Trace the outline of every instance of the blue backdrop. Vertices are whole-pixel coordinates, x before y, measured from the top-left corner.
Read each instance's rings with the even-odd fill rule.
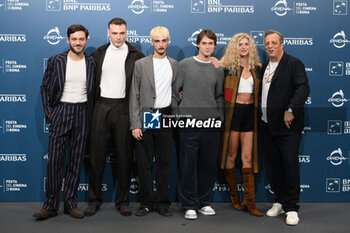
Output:
[[[268,29],[275,29],[284,34],[285,51],[301,59],[305,65],[311,88],[311,93],[306,103],[306,123],[299,158],[301,169],[301,202],[350,202],[350,147],[349,140],[350,128],[349,109],[350,87],[350,28],[349,5],[347,0],[266,0],[262,1],[246,0],[120,0],[0,0],[0,201],[44,201],[45,191],[48,133],[48,127],[45,123],[39,90],[48,57],[63,52],[69,48],[66,41],[66,30],[71,24],[80,23],[87,27],[90,33],[87,49],[88,54],[107,41],[107,24],[110,19],[116,17],[124,18],[128,24],[128,35],[127,40],[148,55],[152,52],[149,35],[149,31],[157,25],[165,26],[170,30],[171,40],[168,55],[179,61],[187,57],[195,55],[197,51],[193,43],[201,29],[212,29],[218,35],[218,44],[214,55],[220,59],[227,43],[234,34],[240,32],[250,33],[255,39],[262,60],[266,59],[263,45],[264,31]],[[107,162],[103,184],[104,201],[113,201],[115,193],[114,176],[115,156],[111,155]],[[258,202],[272,201],[273,196],[263,168],[261,173],[256,177],[256,198]],[[213,201],[228,201],[227,189],[223,175],[219,172],[213,195]],[[79,189],[79,201],[86,201],[88,188],[87,172],[84,168]],[[176,156],[174,152],[170,189],[172,201],[176,201]],[[135,170],[130,191],[131,200],[137,200],[138,188],[137,173]]]

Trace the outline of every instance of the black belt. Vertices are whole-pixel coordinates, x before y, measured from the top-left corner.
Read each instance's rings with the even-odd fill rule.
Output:
[[[112,98],[99,97],[99,101],[107,103],[112,103],[110,104],[119,103],[123,103],[125,102],[125,98],[114,99]]]
[[[152,108],[152,111],[158,111],[162,113],[170,113],[172,109],[171,106],[170,104],[170,106],[163,108]]]

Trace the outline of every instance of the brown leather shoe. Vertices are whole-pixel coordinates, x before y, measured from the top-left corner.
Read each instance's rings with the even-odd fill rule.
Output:
[[[38,220],[42,220],[47,219],[51,217],[57,216],[57,211],[52,211],[45,209],[41,209],[40,211],[33,214],[33,217],[35,217],[37,221]]]
[[[117,209],[120,211],[121,215],[126,216],[130,216],[132,214],[132,210],[129,205],[125,204],[123,204]]]
[[[78,209],[76,208],[73,208],[69,209],[65,209],[64,212],[65,214],[69,214],[71,217],[76,218],[82,218],[84,217],[84,213]]]
[[[94,204],[90,204],[85,208],[84,212],[84,216],[91,216],[95,214],[97,212],[98,208],[98,206],[97,208]]]

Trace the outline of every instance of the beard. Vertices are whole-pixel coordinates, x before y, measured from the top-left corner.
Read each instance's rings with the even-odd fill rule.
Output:
[[[70,50],[77,55],[82,55],[80,54],[84,53],[84,48],[83,46],[81,51],[78,51],[70,45]]]

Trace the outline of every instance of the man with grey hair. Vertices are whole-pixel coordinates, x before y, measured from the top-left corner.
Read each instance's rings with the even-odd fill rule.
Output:
[[[145,122],[147,112],[154,119],[160,119],[160,114],[171,114],[171,108],[172,86],[174,83],[177,71],[177,62],[166,55],[167,48],[170,42],[169,32],[167,28],[158,26],[152,29],[150,34],[151,38],[151,43],[154,49],[154,53],[137,61],[136,60],[133,75],[130,97],[130,119],[132,134],[135,139],[135,152],[140,184],[140,206],[135,216],[143,216],[147,214],[154,208],[163,216],[171,216],[169,209],[170,202],[168,195],[168,189],[170,173],[170,166],[172,151],[172,133],[171,129],[161,129],[162,126],[158,129],[149,128],[142,123]],[[157,195],[153,199],[153,187],[152,170],[153,156],[155,156],[155,161],[157,166],[156,175],[156,181]]]
[[[275,202],[265,215],[273,217],[286,213],[286,223],[289,225],[297,225],[299,221],[298,212],[299,208],[298,204],[300,193],[300,177],[298,156],[302,130],[304,126],[304,104],[310,91],[304,65],[300,60],[287,54],[283,49],[283,37],[281,33],[273,30],[269,30],[265,32],[265,49],[270,59],[263,65],[263,73],[261,94],[262,126],[262,139],[265,163],[268,178],[272,189],[275,195]]]

